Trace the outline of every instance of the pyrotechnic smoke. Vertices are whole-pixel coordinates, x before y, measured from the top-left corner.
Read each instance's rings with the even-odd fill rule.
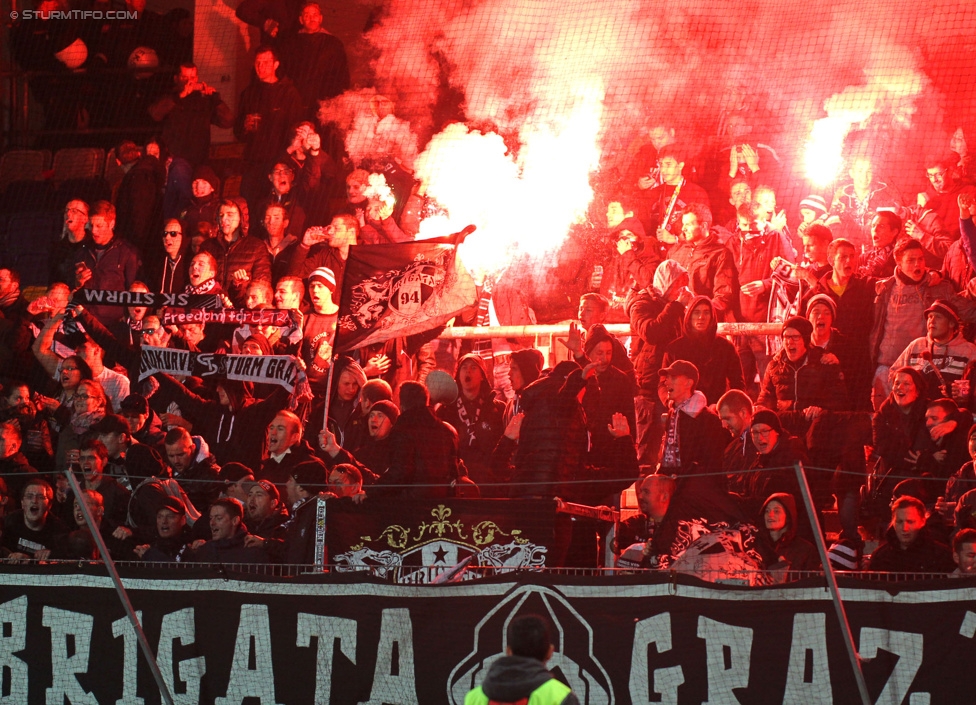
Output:
[[[810,191],[802,179],[804,147],[835,160],[824,181],[839,172],[846,131],[870,125],[879,134],[915,131],[946,133],[938,115],[939,91],[948,79],[927,77],[926,50],[966,46],[976,31],[976,4],[934,0],[921,20],[914,0],[855,0],[816,4],[770,0],[699,1],[511,0],[391,0],[368,39],[378,53],[373,66],[378,90],[396,100],[398,116],[409,121],[422,146],[437,126],[434,115],[447,85],[463,94],[464,125],[451,125],[432,139],[416,164],[428,190],[451,214],[443,230],[456,230],[472,221],[480,228],[473,238],[498,259],[510,247],[537,252],[555,247],[590,204],[590,172],[628,165],[635,143],[655,115],[674,124],[682,141],[717,149],[722,143],[716,132],[731,110],[747,114],[755,136],[774,146],[793,167],[801,197]],[[899,177],[916,182],[919,154],[911,151]],[[602,202],[591,211],[603,215]]]

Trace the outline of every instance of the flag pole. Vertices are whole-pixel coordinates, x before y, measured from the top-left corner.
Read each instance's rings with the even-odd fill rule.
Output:
[[[333,335],[333,339],[324,405],[323,421],[322,430],[326,432],[329,415],[329,411],[332,389],[332,385],[336,359],[337,355],[336,346],[338,335],[339,315],[341,312],[340,300],[341,302],[341,290],[337,285],[335,298],[333,301],[337,308],[336,315],[336,326]],[[350,249],[354,246],[350,244]]]

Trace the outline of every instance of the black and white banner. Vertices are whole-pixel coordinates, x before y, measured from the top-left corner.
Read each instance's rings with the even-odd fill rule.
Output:
[[[504,649],[505,626],[515,615],[541,614],[552,623],[555,651],[549,666],[588,705],[667,703],[801,703],[805,705],[858,702],[856,686],[827,591],[820,585],[748,589],[699,584],[689,578],[670,581],[667,576],[572,579],[533,574],[446,586],[416,586],[333,578],[245,580],[226,572],[192,568],[166,573],[147,571],[124,573],[125,584],[176,703],[291,705],[369,703],[458,705]],[[81,575],[12,567],[0,579],[0,675],[4,703],[159,703],[161,698],[110,580],[98,571]],[[972,581],[946,579],[914,589],[905,585],[850,581],[842,590],[873,703],[972,703],[971,677],[976,660],[976,592]]]
[[[292,392],[305,381],[305,374],[294,356],[280,355],[273,356],[200,353],[170,348],[143,346],[141,350],[140,380],[159,372],[180,376],[217,377],[248,382],[276,384]]]
[[[163,325],[178,325],[188,323],[204,323],[282,327],[294,325],[293,311],[278,309],[224,309],[212,310],[201,308],[164,307],[161,314]]]
[[[75,291],[72,297],[72,302],[83,305],[90,304],[142,307],[153,309],[161,307],[179,307],[195,309],[222,309],[223,305],[221,296],[213,294],[189,294],[185,293],[173,294],[149,292],[137,292],[113,290],[101,290],[81,288]]]

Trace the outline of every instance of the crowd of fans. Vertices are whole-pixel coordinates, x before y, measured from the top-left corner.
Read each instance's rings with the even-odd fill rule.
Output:
[[[567,245],[553,266],[519,258],[478,284],[478,300],[456,325],[566,322],[566,338],[543,355],[533,339],[487,339],[461,345],[438,339],[439,329],[333,356],[338,303],[350,246],[412,241],[424,216],[437,208],[413,179],[403,154],[355,159],[335,147],[334,127],[316,125],[317,103],[350,87],[342,44],[323,29],[320,7],[245,1],[236,12],[268,42],[254,51],[254,74],[234,114],[185,57],[176,57],[175,88],[158,92],[139,109],[159,127],[158,139],[141,146],[126,140],[114,152],[125,174],[109,201],[65,203],[63,235],[50,256],[48,291],[27,301],[14,267],[0,267],[0,487],[3,497],[3,553],[10,560],[93,556],[80,501],[89,508],[112,555],[120,560],[312,563],[321,549],[314,528],[322,501],[368,503],[373,497],[561,498],[564,506],[614,504],[635,478],[640,513],[617,527],[616,550],[620,567],[676,568],[721,541],[727,562],[784,578],[821,567],[795,464],[803,462],[816,514],[835,509],[842,530],[830,558],[840,567],[905,572],[972,572],[976,542],[976,384],[975,190],[964,135],[957,131],[948,154],[925,160],[926,187],[909,200],[875,176],[875,158],[866,151],[850,154],[848,178],[834,193],[804,197],[796,220],[775,205],[786,172],[775,152],[744,126],[743,115],[729,115],[720,146],[690,150],[667,123],[651,125],[650,140],[605,191],[607,228]],[[283,387],[209,378],[139,377],[141,346],[248,355],[296,355],[304,366],[314,398],[297,402]],[[219,295],[225,308],[290,310],[289,325],[163,324],[159,310],[68,303],[79,289]],[[596,565],[595,537],[608,527],[560,512],[548,565]],[[225,198],[210,156],[210,125],[232,127],[243,146],[239,193]],[[57,55],[65,40],[40,18],[19,25],[15,56]],[[152,40],[142,12],[134,36],[76,38],[108,61]],[[755,326],[720,332],[725,323],[781,324],[781,334],[759,335]],[[393,115],[391,102],[378,98],[371,106],[379,123]],[[632,335],[616,338],[604,324],[629,322]],[[65,470],[74,471],[84,496],[71,492]],[[862,555],[865,537],[881,541],[871,557]]]

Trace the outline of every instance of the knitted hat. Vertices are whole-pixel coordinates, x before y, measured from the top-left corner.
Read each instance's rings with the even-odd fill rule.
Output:
[[[924,315],[926,316],[931,313],[940,313],[955,323],[957,327],[960,323],[960,317],[954,306],[948,301],[940,299],[935,301],[925,310]]]
[[[612,342],[613,338],[602,324],[594,324],[589,329],[584,346],[584,351],[588,356],[597,344],[604,342]]]
[[[517,365],[522,375],[525,385],[532,383],[538,378],[544,365],[544,357],[540,350],[533,348],[528,348],[513,352],[511,356],[511,362]]]
[[[400,412],[396,405],[391,401],[381,400],[373,404],[370,409],[370,414],[374,411],[380,412],[386,416],[391,422],[395,424],[400,414]]]
[[[475,353],[468,353],[459,358],[456,365],[454,378],[457,380],[462,366],[466,361],[473,361],[481,371],[484,380],[488,381],[488,375],[487,368],[484,361],[481,356]]]
[[[837,315],[837,306],[835,301],[829,295],[820,293],[814,296],[808,301],[805,311],[805,313],[808,318],[813,307],[818,304],[822,304],[827,306],[831,310],[833,318],[836,319]]]
[[[311,493],[315,493],[326,488],[326,473],[324,464],[317,460],[306,460],[296,465],[293,469],[291,475],[296,484],[307,492]]]
[[[266,336],[260,333],[252,333],[248,338],[244,340],[245,344],[250,341],[255,342],[260,348],[263,355],[269,356],[275,354],[272,347]]]
[[[810,346],[813,329],[812,323],[805,318],[795,316],[788,319],[783,325],[783,332],[791,328],[797,331],[803,339],[806,347]]]
[[[280,499],[280,495],[276,486],[271,482],[267,480],[259,480],[261,481],[245,482],[243,486],[244,491],[249,494],[252,488],[257,487],[261,488],[269,498],[276,501]]]
[[[779,418],[775,411],[765,409],[759,409],[754,414],[752,418],[751,425],[753,427],[760,424],[765,424],[778,433],[782,434],[782,426]]]
[[[825,200],[822,196],[816,195],[809,195],[800,202],[799,208],[802,209],[806,208],[815,211],[818,217],[827,214],[827,208]]]
[[[203,180],[210,184],[215,192],[219,193],[220,189],[220,180],[215,171],[210,166],[204,165],[200,165],[194,170],[192,180]]]
[[[319,267],[312,272],[308,278],[309,288],[314,281],[324,285],[334,294],[336,290],[336,280],[334,272],[329,267]]]

